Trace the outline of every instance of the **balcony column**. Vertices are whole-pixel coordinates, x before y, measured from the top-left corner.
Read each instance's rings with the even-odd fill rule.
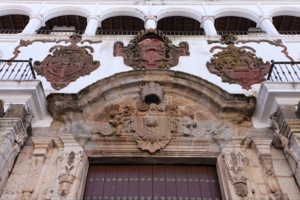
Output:
[[[43,15],[39,14],[34,14],[30,16],[30,19],[28,23],[22,32],[22,34],[32,34],[36,33],[37,30],[43,26],[45,26],[44,18]]]
[[[260,28],[268,34],[271,35],[279,35],[278,31],[277,31],[272,22],[272,18],[269,16],[260,16],[259,18],[259,22],[257,26],[258,27]]]
[[[152,15],[149,15],[145,17],[145,29],[156,29],[157,27],[157,20],[156,16]]]
[[[101,22],[100,24],[101,21],[99,17],[97,16],[89,16],[87,20],[87,26],[85,30],[84,35],[95,35],[97,30],[97,28],[101,26]]]
[[[201,28],[203,28],[205,32],[205,35],[213,35],[211,36],[217,35],[217,32],[214,25],[214,17],[212,16],[203,16],[201,19]]]

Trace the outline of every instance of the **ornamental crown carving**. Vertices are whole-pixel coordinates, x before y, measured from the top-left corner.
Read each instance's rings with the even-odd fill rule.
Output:
[[[216,46],[211,48],[210,52],[212,52],[216,49],[220,49],[223,50],[213,55],[210,61],[206,63],[208,70],[212,73],[217,75],[221,77],[223,82],[236,83],[241,85],[245,89],[249,90],[253,84],[262,82],[266,80],[265,77],[269,71],[271,66],[269,62],[264,63],[262,59],[257,57],[253,48],[246,46],[239,47],[235,47],[234,44],[236,43],[237,37],[233,35],[223,35],[220,40],[220,44],[226,44],[229,46],[225,47]],[[247,49],[251,51],[247,51]]]
[[[53,55],[48,55],[42,62],[38,61],[34,61],[34,68],[38,75],[44,76],[51,84],[54,89],[59,90],[67,86],[72,82],[77,80],[80,76],[84,76],[89,74],[100,66],[100,61],[94,61],[91,53],[95,50],[90,46],[76,46],[81,40],[81,36],[76,34],[69,36],[69,41],[72,44],[68,46],[56,45],[50,48],[49,52],[53,52]],[[88,49],[90,53],[87,50]]]
[[[189,56],[189,47],[187,42],[183,42],[179,43],[179,47],[173,45],[171,40],[169,40],[160,30],[146,29],[148,30],[143,30],[137,34],[137,35],[125,48],[123,42],[117,41],[114,45],[114,56],[122,56],[126,65],[131,67],[134,69],[157,69],[159,68],[168,69],[177,65],[178,64],[179,56]]]

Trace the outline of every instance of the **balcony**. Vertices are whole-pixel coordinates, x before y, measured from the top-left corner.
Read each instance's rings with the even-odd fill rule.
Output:
[[[268,74],[267,80],[274,82],[300,82],[300,62],[279,62],[271,61],[272,63],[270,70]]]
[[[0,59],[0,80],[31,80],[36,79],[36,78],[32,65],[32,59],[26,60],[4,60]]]

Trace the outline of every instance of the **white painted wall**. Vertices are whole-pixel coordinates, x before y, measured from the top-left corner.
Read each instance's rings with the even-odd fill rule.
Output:
[[[13,57],[14,48],[18,46],[21,39],[25,40],[48,39],[68,39],[67,36],[35,35],[33,30],[36,30],[48,20],[61,15],[79,15],[91,19],[96,19],[99,23],[94,20],[90,20],[89,30],[83,39],[98,40],[102,40],[102,43],[91,45],[94,49],[93,58],[101,63],[100,67],[89,75],[80,78],[75,82],[70,83],[69,86],[58,91],[54,90],[44,77],[37,75],[37,79],[41,81],[46,95],[57,92],[62,93],[76,93],[94,82],[117,73],[127,71],[133,69],[123,64],[123,57],[113,57],[113,46],[115,41],[122,41],[126,45],[135,36],[97,36],[90,34],[90,30],[93,30],[94,26],[101,26],[101,21],[107,18],[115,16],[125,15],[137,17],[143,20],[150,18],[156,20],[171,16],[184,16],[193,18],[200,22],[206,16],[216,18],[226,16],[239,16],[248,18],[256,22],[258,27],[267,29],[268,34],[264,35],[256,35],[240,36],[239,40],[258,40],[263,39],[271,41],[281,39],[283,43],[287,48],[290,56],[296,61],[300,61],[300,35],[277,35],[267,21],[275,16],[282,15],[289,15],[300,16],[300,1],[289,1],[289,3],[278,1],[186,1],[139,1],[81,1],[77,0],[73,1],[38,1],[34,0],[30,1],[0,1],[0,16],[11,14],[22,14],[30,16],[30,18],[36,20],[26,27],[26,31],[21,34],[11,35],[0,34],[0,54],[1,58],[8,59]],[[190,56],[184,56],[180,57],[178,65],[171,69],[193,74],[207,80],[217,85],[230,93],[238,93],[257,96],[259,93],[260,84],[256,84],[248,91],[241,88],[241,86],[234,84],[223,83],[220,77],[210,73],[206,68],[206,64],[217,50],[210,54],[209,50],[214,46],[220,46],[220,44],[208,44],[206,40],[218,40],[218,36],[212,35],[204,36],[169,36],[174,45],[178,45],[180,41],[188,41],[190,49]],[[282,52],[282,47],[277,47],[265,42],[257,43],[238,44],[237,46],[250,46],[256,50],[256,55],[266,61],[290,61]],[[29,46],[20,48],[20,55],[15,59],[27,59],[31,58],[35,61],[41,61],[49,54],[49,50],[52,46],[57,45],[55,42],[49,43],[36,42]],[[60,45],[70,45],[61,41]],[[82,45],[90,45],[87,43]]]

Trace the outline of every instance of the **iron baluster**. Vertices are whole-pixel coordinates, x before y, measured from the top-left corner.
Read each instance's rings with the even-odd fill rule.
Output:
[[[275,76],[276,77],[278,78],[276,78],[278,81],[282,81],[282,77],[281,79],[280,74],[276,66],[274,64],[275,74],[274,72]]]
[[[23,61],[21,65],[19,65],[18,71],[17,69],[16,73],[14,77],[15,80],[17,76],[21,70],[22,67],[24,63]],[[17,66],[17,63],[16,64]]]

